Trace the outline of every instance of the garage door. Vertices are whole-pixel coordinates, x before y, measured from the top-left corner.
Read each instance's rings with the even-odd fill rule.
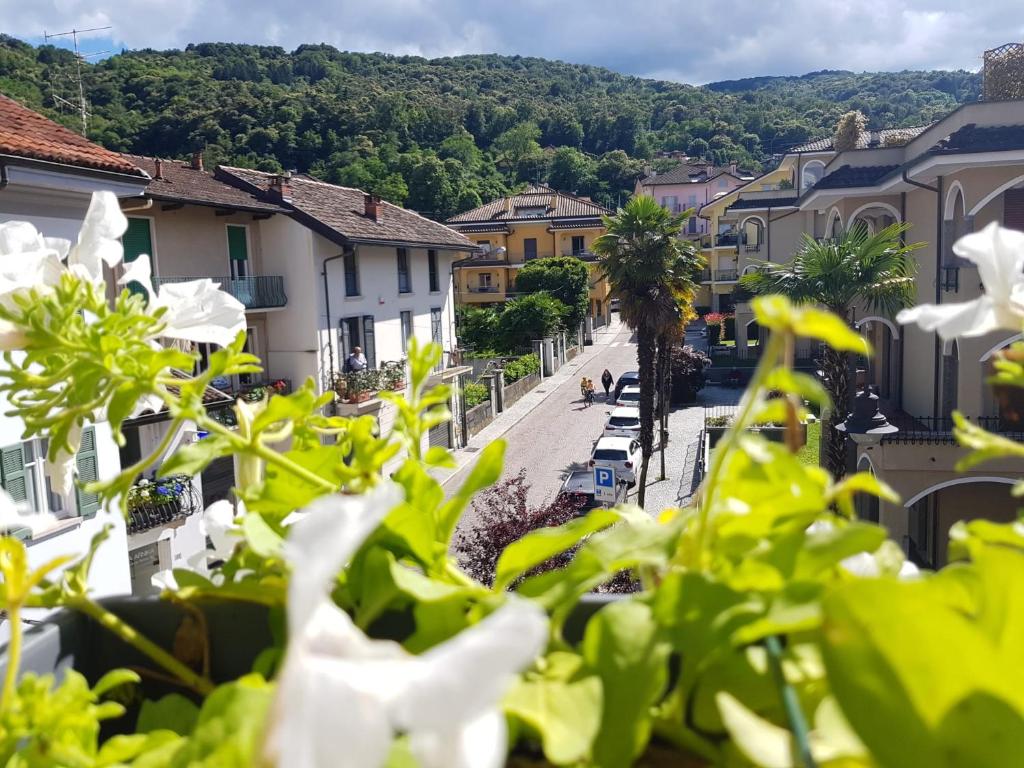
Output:
[[[445,448],[451,448],[450,421],[431,428],[428,433],[428,440],[431,447],[437,446]]]

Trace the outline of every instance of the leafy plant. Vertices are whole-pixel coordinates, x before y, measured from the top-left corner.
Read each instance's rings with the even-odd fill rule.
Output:
[[[471,408],[490,400],[490,387],[485,384],[474,382],[468,382],[464,388],[464,392],[467,408]]]
[[[589,286],[590,278],[587,265],[576,257],[552,257],[529,261],[516,273],[515,282],[517,291],[527,294],[544,291],[567,307],[564,317],[565,328],[577,329],[586,317],[589,306]]]
[[[671,403],[684,403],[693,402],[700,390],[704,388],[705,382],[704,369],[711,365],[711,360],[705,353],[696,350],[691,346],[676,346],[671,349]]]
[[[506,384],[510,384],[536,372],[540,371],[540,360],[537,354],[531,353],[519,357],[505,363],[503,368],[504,374],[504,380]]]

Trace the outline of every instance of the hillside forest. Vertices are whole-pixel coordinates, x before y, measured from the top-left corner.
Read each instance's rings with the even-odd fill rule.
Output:
[[[680,151],[721,165],[732,161],[755,172],[769,167],[786,149],[808,139],[831,134],[840,116],[849,109],[864,112],[871,128],[909,126],[927,123],[980,94],[980,75],[961,71],[880,73],[819,72],[797,77],[765,77],[695,86],[628,76],[593,66],[517,56],[473,55],[437,59],[339,51],[327,45],[304,45],[291,52],[272,46],[202,43],[179,50],[128,50],[83,67],[83,79],[90,112],[89,137],[110,149],[179,159],[203,149],[208,168],[218,163],[269,170],[295,170],[338,184],[362,188],[435,218],[444,218],[506,193],[525,182],[538,181],[615,206],[625,201],[644,169],[664,170],[676,163],[664,154]],[[77,130],[81,125],[73,109],[57,110],[54,95],[73,100],[73,53],[53,46],[34,46],[0,34],[0,91]]]

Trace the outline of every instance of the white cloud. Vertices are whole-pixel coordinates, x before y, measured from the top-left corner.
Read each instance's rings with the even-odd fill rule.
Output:
[[[290,49],[302,43],[329,43],[341,49],[436,56],[481,52],[530,55],[605,66],[622,72],[696,82],[771,74],[797,74],[819,69],[884,70],[946,68],[978,69],[982,50],[1024,38],[1024,20],[1018,0],[991,0],[966,6],[959,0],[724,0],[710,5],[675,0],[652,0],[641,6],[619,0],[353,0],[300,0],[284,4],[274,0],[151,0],[109,0],[98,9],[95,0],[0,0],[4,31],[25,38],[38,38],[42,31],[112,25],[115,44],[131,48],[182,47],[191,42],[217,41],[274,44]]]

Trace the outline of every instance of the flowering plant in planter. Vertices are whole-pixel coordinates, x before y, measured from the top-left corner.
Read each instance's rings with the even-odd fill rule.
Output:
[[[97,270],[100,256],[117,264],[124,221],[112,196],[95,204],[74,252],[0,224],[0,341],[8,351],[0,383],[29,435],[50,435],[51,462],[73,461],[82,425],[105,414],[115,435],[135,409],[156,405],[210,433],[162,461],[161,474],[196,474],[218,457],[236,457],[238,509],[219,501],[204,514],[219,565],[206,577],[181,568],[163,576],[164,597],[184,611],[174,643],[160,644],[89,595],[88,574],[96,547],[39,564],[13,537],[0,537],[0,597],[10,628],[0,699],[0,762],[21,766],[220,766],[494,768],[507,764],[575,766],[682,765],[763,766],[995,766],[1014,761],[1024,729],[1024,688],[1018,680],[1024,625],[1017,617],[1015,588],[1024,588],[1024,536],[1014,527],[975,522],[956,528],[957,566],[935,574],[916,574],[881,527],[853,519],[854,494],[895,495],[869,474],[834,481],[824,470],[799,463],[791,445],[770,443],[748,428],[766,422],[796,424],[806,401],[828,400],[817,380],[792,370],[793,338],[802,333],[848,351],[864,351],[864,340],[836,317],[771,296],[752,302],[758,323],[772,332],[749,387],[717,449],[693,506],[652,515],[635,508],[601,509],[516,538],[495,558],[491,586],[471,578],[450,553],[460,517],[475,495],[501,477],[504,445],[498,440],[485,447],[461,487],[444,490],[430,470],[454,465],[448,450],[422,447],[428,430],[447,419],[448,386],[426,387],[440,350],[410,343],[408,396],[383,392],[396,406],[394,428],[383,435],[373,418],[324,416],[329,399],[307,382],[292,393],[234,405],[238,428],[231,430],[206,415],[201,396],[212,377],[258,372],[258,361],[243,351],[244,308],[194,285],[183,294],[203,297],[187,314],[152,290],[148,304],[126,290],[109,306]],[[27,636],[20,619],[30,606],[78,611],[147,661],[130,669],[70,670],[59,680],[20,669]],[[242,673],[227,674],[210,663],[212,649],[240,645],[238,638],[210,638],[209,609],[214,604],[266,609],[267,643]],[[169,371],[193,369],[192,356],[156,342],[176,334],[216,336],[208,370],[186,380]],[[137,476],[159,461],[154,454],[87,488],[110,504],[124,499]],[[587,594],[624,572],[640,589],[579,618]],[[386,478],[383,470],[403,450],[406,459]]]
[[[404,359],[397,361],[388,361],[383,363],[380,372],[383,387],[395,391],[400,391],[405,389],[406,385],[406,371],[407,363]]]

